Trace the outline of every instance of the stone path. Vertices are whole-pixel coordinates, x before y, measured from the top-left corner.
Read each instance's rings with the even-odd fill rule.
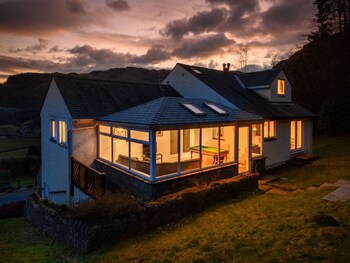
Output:
[[[339,201],[344,202],[350,204],[350,180],[339,180],[335,183],[325,183],[319,186],[310,186],[306,188],[289,189],[279,185],[274,185],[270,183],[283,179],[277,176],[265,175],[259,179],[259,189],[266,193],[273,194],[286,194],[292,192],[312,191],[319,189],[324,189],[335,190],[321,199],[333,202]]]

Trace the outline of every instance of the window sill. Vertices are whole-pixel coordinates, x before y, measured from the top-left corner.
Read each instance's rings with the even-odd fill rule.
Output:
[[[53,138],[50,138],[50,141],[54,143],[57,143],[57,140]]]
[[[274,141],[278,139],[275,137],[266,137],[268,138],[264,138],[265,143],[266,142],[270,141]]]
[[[60,146],[64,148],[67,148],[67,144],[59,143]]]

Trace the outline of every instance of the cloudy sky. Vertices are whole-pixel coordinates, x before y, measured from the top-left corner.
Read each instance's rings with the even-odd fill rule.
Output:
[[[239,44],[248,44],[250,50],[248,54],[248,62],[257,68],[268,65],[276,54],[281,55],[304,41],[301,35],[310,32],[312,18],[314,13],[313,0],[0,0],[0,82],[4,81],[8,75],[24,72],[89,72],[93,70],[103,70],[115,67],[134,66],[152,68],[171,68],[178,62],[216,68],[221,68],[222,63],[229,62],[236,67],[238,58],[237,51]]]

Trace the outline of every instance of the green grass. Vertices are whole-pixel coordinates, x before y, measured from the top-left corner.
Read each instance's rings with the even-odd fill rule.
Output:
[[[15,138],[7,139],[9,138],[5,139],[0,139],[0,159],[4,158],[8,158],[13,157],[11,158],[21,157],[25,157],[27,153],[28,149],[30,145],[40,146],[40,139],[17,138]]]
[[[323,137],[316,137],[314,141],[314,147],[313,152],[319,155],[321,158],[309,164],[303,166],[285,170],[281,173],[279,175],[288,179],[284,181],[280,181],[276,184],[297,188],[302,187],[307,187],[311,185],[320,185],[326,182],[335,182],[340,179],[345,179],[350,180],[349,172],[350,170],[350,136],[340,136],[331,138]]]
[[[159,228],[150,233],[124,241],[110,248],[89,254],[84,256],[76,254],[72,250],[52,241],[25,223],[23,219],[6,219],[0,220],[0,250],[2,255],[0,261],[9,262],[189,262],[348,262],[350,255],[350,205],[342,203],[330,203],[320,199],[332,190],[319,189],[314,191],[306,191],[283,194],[277,194],[257,192],[248,196],[210,207],[205,211],[194,216],[183,220],[176,224]],[[344,178],[350,180],[349,166],[344,160],[350,156],[349,140],[350,136],[344,136],[335,138],[316,138],[315,143],[315,151],[320,154],[321,159],[309,165],[304,166],[293,171],[289,170],[281,172],[281,176],[289,178],[283,182],[287,186],[319,184]],[[340,227],[322,227],[308,220],[318,214],[326,214],[332,216],[340,222]]]

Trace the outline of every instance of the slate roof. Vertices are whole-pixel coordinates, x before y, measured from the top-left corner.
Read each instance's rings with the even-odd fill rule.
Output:
[[[301,106],[293,102],[289,103],[272,103],[254,92],[254,91],[246,88],[242,88],[235,77],[240,75],[240,73],[232,71],[227,72],[182,64],[178,64],[186,70],[215,91],[243,111],[249,112],[267,119],[280,119],[303,118],[308,118],[316,116],[313,113]],[[195,69],[203,74],[200,74],[192,70]],[[249,78],[250,74],[246,76]]]
[[[272,82],[277,76],[281,70],[279,69],[272,69],[270,70],[261,71],[257,72],[241,73],[237,74],[237,75],[242,82],[246,87],[258,86],[262,86],[271,84]]]
[[[145,103],[164,96],[172,96],[179,97],[179,94],[169,86],[161,86],[153,84],[132,83],[113,81],[108,81],[88,79],[83,79],[64,77],[53,77],[73,119],[94,119]]]
[[[107,116],[99,118],[100,121],[115,122],[125,124],[130,124],[141,125],[151,127],[163,127],[171,126],[182,127],[188,125],[194,125],[198,127],[204,126],[210,124],[255,121],[263,121],[264,119],[258,116],[224,106],[215,104],[225,111],[229,113],[228,115],[220,115],[203,104],[205,102],[210,102],[202,99],[193,99],[169,97],[164,97],[141,105]],[[194,114],[179,103],[190,103],[207,114],[204,116]]]

